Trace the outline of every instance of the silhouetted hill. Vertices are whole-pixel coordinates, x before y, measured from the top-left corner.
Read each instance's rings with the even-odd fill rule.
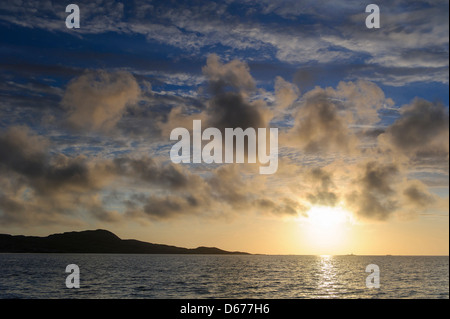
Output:
[[[125,253],[148,254],[249,254],[242,252],[232,252],[226,251],[213,247],[200,247],[192,249],[166,245],[149,243],[131,239],[123,240],[114,234],[106,230],[97,229],[78,232],[68,232],[60,234],[54,234],[46,237],[26,236],[21,235],[15,236],[4,234],[0,234],[0,252],[19,253]]]

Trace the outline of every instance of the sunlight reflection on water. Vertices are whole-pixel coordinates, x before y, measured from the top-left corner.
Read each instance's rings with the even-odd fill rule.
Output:
[[[0,254],[0,298],[272,298],[276,299],[287,298],[449,298],[449,286],[448,257],[348,256],[275,256],[253,255],[248,256],[204,255],[123,255],[79,254]],[[73,262],[80,267],[80,289],[66,289],[65,284],[65,267]],[[369,264],[377,264],[381,271],[381,289],[368,289],[365,285],[366,274],[365,267]]]

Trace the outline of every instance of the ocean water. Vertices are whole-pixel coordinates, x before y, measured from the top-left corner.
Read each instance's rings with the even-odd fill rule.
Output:
[[[0,298],[160,298],[188,299],[195,298],[262,298],[267,299],[322,298],[449,298],[449,258],[426,256],[335,256],[211,255],[131,255],[109,254],[0,254]],[[65,271],[67,264],[77,264],[80,270],[80,289],[67,289],[65,282],[68,275]],[[366,288],[366,266],[370,264],[376,264],[380,270],[380,288]]]

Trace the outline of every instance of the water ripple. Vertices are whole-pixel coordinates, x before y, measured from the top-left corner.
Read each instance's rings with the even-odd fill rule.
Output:
[[[85,254],[0,254],[0,298],[272,298],[276,299],[289,298],[449,298],[449,257],[343,256],[278,256],[176,255],[119,255]],[[368,289],[365,285],[366,276],[365,267],[369,264],[377,264],[381,271],[381,287],[377,289]],[[72,262],[80,267],[80,289],[65,288],[65,267]]]

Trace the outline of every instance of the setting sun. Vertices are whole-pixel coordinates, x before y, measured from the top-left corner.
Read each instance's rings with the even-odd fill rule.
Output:
[[[309,238],[312,244],[325,253],[329,253],[329,250],[334,250],[341,247],[345,239],[347,231],[352,222],[350,213],[341,207],[319,206],[313,206],[308,212],[308,217],[306,230]]]

